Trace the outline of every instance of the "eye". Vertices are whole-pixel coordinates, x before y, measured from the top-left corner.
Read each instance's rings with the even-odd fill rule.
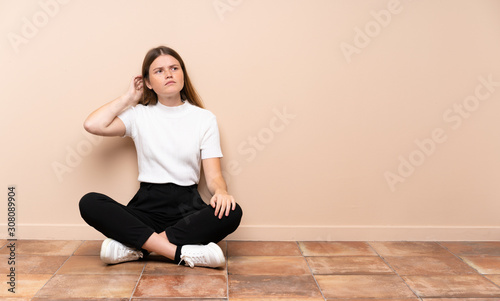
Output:
[[[173,71],[177,71],[179,68],[176,66],[175,66],[170,69]]]

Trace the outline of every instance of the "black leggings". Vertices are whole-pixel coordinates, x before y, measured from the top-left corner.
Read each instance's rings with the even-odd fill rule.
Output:
[[[236,230],[240,223],[242,211],[238,203],[235,210],[230,212],[229,216],[225,216],[220,219],[215,214],[215,209],[203,201],[197,190],[197,185],[187,186],[180,186],[172,183],[162,184],[141,183],[138,191],[126,207],[103,194],[92,192],[82,197],[79,204],[81,216],[87,223],[106,236],[127,245],[140,249],[152,234],[165,231],[168,239],[173,244],[179,246],[190,244],[207,244],[211,242],[217,243]]]

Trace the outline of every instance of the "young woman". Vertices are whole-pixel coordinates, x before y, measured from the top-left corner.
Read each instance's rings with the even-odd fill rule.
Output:
[[[88,193],[79,202],[82,219],[107,237],[102,243],[100,256],[105,263],[112,264],[139,259],[151,251],[189,266],[219,267],[225,265],[225,258],[217,243],[236,230],[242,217],[242,210],[229,193],[222,175],[220,163],[221,151],[218,127],[215,116],[203,107],[200,99],[191,83],[182,58],[171,48],[160,46],[149,51],[144,58],[141,75],[133,78],[126,93],[101,107],[89,115],[84,124],[85,129],[92,134],[106,136],[127,136],[133,139],[137,152],[138,160],[140,188],[127,207],[100,193]],[[209,204],[204,203],[197,190],[202,164],[208,188],[213,195]]]

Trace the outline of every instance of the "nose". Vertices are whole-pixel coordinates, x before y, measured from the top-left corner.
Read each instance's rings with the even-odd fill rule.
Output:
[[[170,70],[167,70],[165,73],[166,78],[172,78],[172,74]]]

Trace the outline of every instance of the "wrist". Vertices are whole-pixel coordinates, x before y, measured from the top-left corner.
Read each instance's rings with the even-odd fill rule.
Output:
[[[135,99],[134,95],[130,94],[131,93],[127,93],[123,95],[122,95],[121,99],[123,103],[126,107],[135,105],[138,102]]]
[[[227,190],[223,189],[216,189],[214,194],[228,194]]]

